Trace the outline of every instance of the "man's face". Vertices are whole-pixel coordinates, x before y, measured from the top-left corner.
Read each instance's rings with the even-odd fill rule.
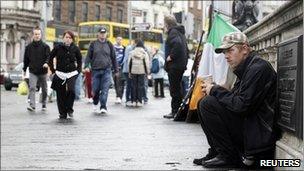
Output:
[[[41,39],[41,30],[36,30],[36,28],[33,32],[33,40],[36,41],[40,41]]]
[[[246,46],[247,45],[233,45],[232,47],[228,49],[223,51],[224,54],[227,61],[232,69],[235,70],[238,65],[245,59],[248,53]]]
[[[99,33],[98,37],[100,38],[98,39],[106,39],[107,33]]]
[[[122,39],[121,37],[117,37],[116,40],[117,44],[120,45],[121,45]]]

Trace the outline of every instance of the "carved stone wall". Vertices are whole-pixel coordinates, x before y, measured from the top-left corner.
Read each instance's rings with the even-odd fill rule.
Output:
[[[301,35],[303,34],[303,1],[298,1],[295,0],[287,2],[271,14],[270,14],[260,21],[243,32],[247,35],[253,49],[260,53],[262,57],[270,62],[277,71],[277,56],[278,44],[285,41]],[[302,161],[301,168],[283,168],[288,170],[296,169],[304,170],[303,156],[304,150],[304,144],[302,140],[287,132],[283,132],[283,138],[277,142],[276,153],[276,158],[281,159],[301,159]],[[300,115],[304,115],[301,112]],[[282,168],[276,168],[281,170]]]

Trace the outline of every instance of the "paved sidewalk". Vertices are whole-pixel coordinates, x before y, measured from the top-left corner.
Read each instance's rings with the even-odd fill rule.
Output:
[[[17,96],[16,91],[5,91],[1,86],[1,169],[6,170],[6,169],[15,170],[19,169],[38,170],[46,169],[50,170],[69,169],[75,170],[92,169],[121,169],[144,170],[148,169],[175,170],[201,170],[205,168],[192,164],[193,158],[201,157],[207,152],[208,146],[205,136],[199,124],[188,124],[184,122],[175,122],[161,117],[170,111],[170,101],[168,91],[165,99],[157,99],[150,97],[149,104],[141,108],[126,108],[125,106],[114,104],[115,98],[113,90],[111,90],[108,102],[109,115],[97,115],[92,113],[92,105],[83,101],[75,102],[75,108],[74,119],[69,119],[66,121],[59,121],[56,103],[51,103],[47,105],[47,112],[42,112],[39,103],[37,106],[37,112],[33,113],[26,111],[26,96]]]

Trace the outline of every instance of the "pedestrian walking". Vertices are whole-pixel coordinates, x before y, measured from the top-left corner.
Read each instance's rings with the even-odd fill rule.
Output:
[[[129,67],[128,63],[129,55],[132,50],[134,50],[135,46],[137,43],[138,39],[135,39],[132,44],[128,45],[125,50],[124,56],[123,65],[122,69],[123,75],[126,81],[126,89],[125,94],[126,102],[125,100],[126,106],[131,106],[132,104],[133,95],[132,92],[132,81],[130,77],[129,76]]]
[[[151,73],[154,83],[154,97],[159,97],[164,98],[164,74],[165,76],[164,63],[165,63],[163,51],[162,53],[158,48],[153,48],[153,58],[151,64]]]
[[[51,53],[49,63],[51,72],[54,74],[51,87],[53,89],[56,91],[57,99],[57,105],[59,113],[59,119],[66,119],[68,114],[69,117],[73,117],[74,109],[73,111],[73,106],[75,98],[75,86],[76,80],[81,71],[82,67],[82,57],[79,48],[74,44],[75,38],[74,33],[68,30],[63,33],[63,42],[54,47]],[[56,69],[55,69],[53,61],[54,58],[56,58]]]
[[[92,74],[90,70],[83,70],[84,75],[85,79],[84,81],[85,85],[85,95],[87,99],[88,103],[93,103],[93,99],[92,86]]]
[[[149,57],[146,51],[145,52],[143,41],[139,40],[136,45],[133,51],[130,52],[128,61],[129,71],[129,76],[132,80],[133,85],[132,92],[133,93],[132,106],[137,106],[141,107],[143,103],[144,80],[144,78],[148,75],[149,63]]]
[[[100,27],[98,35],[98,39],[94,41],[90,44],[85,62],[85,67],[87,71],[91,70],[93,79],[93,109],[95,113],[108,113],[107,104],[108,93],[111,83],[112,71],[112,67],[114,71],[114,74],[118,75],[118,69],[117,65],[115,52],[113,44],[107,40],[107,31],[105,27]],[[98,102],[100,102],[100,107],[98,107]]]
[[[182,87],[182,78],[183,74],[186,69],[188,56],[188,51],[185,34],[185,30],[182,25],[178,25],[174,16],[166,16],[164,19],[165,27],[165,31],[168,35],[165,44],[165,59],[166,57],[165,66],[165,70],[168,72],[170,95],[172,97],[171,104],[171,112],[163,117],[165,118],[174,118],[182,101],[183,96]]]
[[[210,146],[209,153],[204,157],[200,159],[195,159],[193,162],[208,168],[223,167],[241,167],[243,164],[257,166],[260,164],[259,160],[264,159],[273,159],[275,144],[279,134],[277,127],[276,115],[275,111],[277,79],[276,73],[271,64],[263,59],[255,52],[251,49],[246,35],[240,32],[234,32],[225,35],[221,46],[215,49],[216,53],[224,53],[228,63],[237,77],[233,90],[229,90],[221,86],[206,81],[202,86],[202,91],[208,95],[199,102],[199,118],[204,132],[207,137],[208,142]]]
[[[36,93],[37,82],[39,82],[39,84],[42,90],[42,111],[46,110],[47,90],[47,80],[48,64],[50,56],[50,49],[48,45],[44,43],[41,39],[42,30],[38,27],[37,27],[33,29],[33,40],[30,44],[26,46],[24,55],[23,68],[23,76],[25,79],[27,67],[28,68],[29,66],[29,100],[30,98],[29,106],[26,108],[30,111],[35,111],[36,107],[35,93]]]
[[[116,38],[116,43],[114,44],[114,48],[116,55],[116,59],[118,66],[118,73],[120,74],[114,74],[113,81],[114,79],[114,84],[116,95],[116,99],[115,103],[119,104],[121,103],[124,90],[125,79],[123,75],[122,70],[124,58],[125,47],[122,44],[122,36],[121,38],[120,36]]]

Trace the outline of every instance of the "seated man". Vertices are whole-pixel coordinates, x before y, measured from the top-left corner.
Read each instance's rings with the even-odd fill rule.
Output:
[[[269,159],[273,158],[275,143],[277,139],[276,114],[275,109],[276,87],[277,78],[276,73],[270,63],[264,60],[255,52],[250,47],[246,35],[240,32],[236,32],[225,35],[221,46],[215,50],[217,54],[223,52],[237,79],[232,90],[228,90],[219,85],[208,83],[202,84],[202,91],[208,95],[199,102],[199,117],[203,130],[206,134],[207,140],[210,146],[209,152],[205,157],[192,161],[196,164],[202,165],[207,168],[222,167],[237,167],[249,165],[258,166],[260,159]]]

